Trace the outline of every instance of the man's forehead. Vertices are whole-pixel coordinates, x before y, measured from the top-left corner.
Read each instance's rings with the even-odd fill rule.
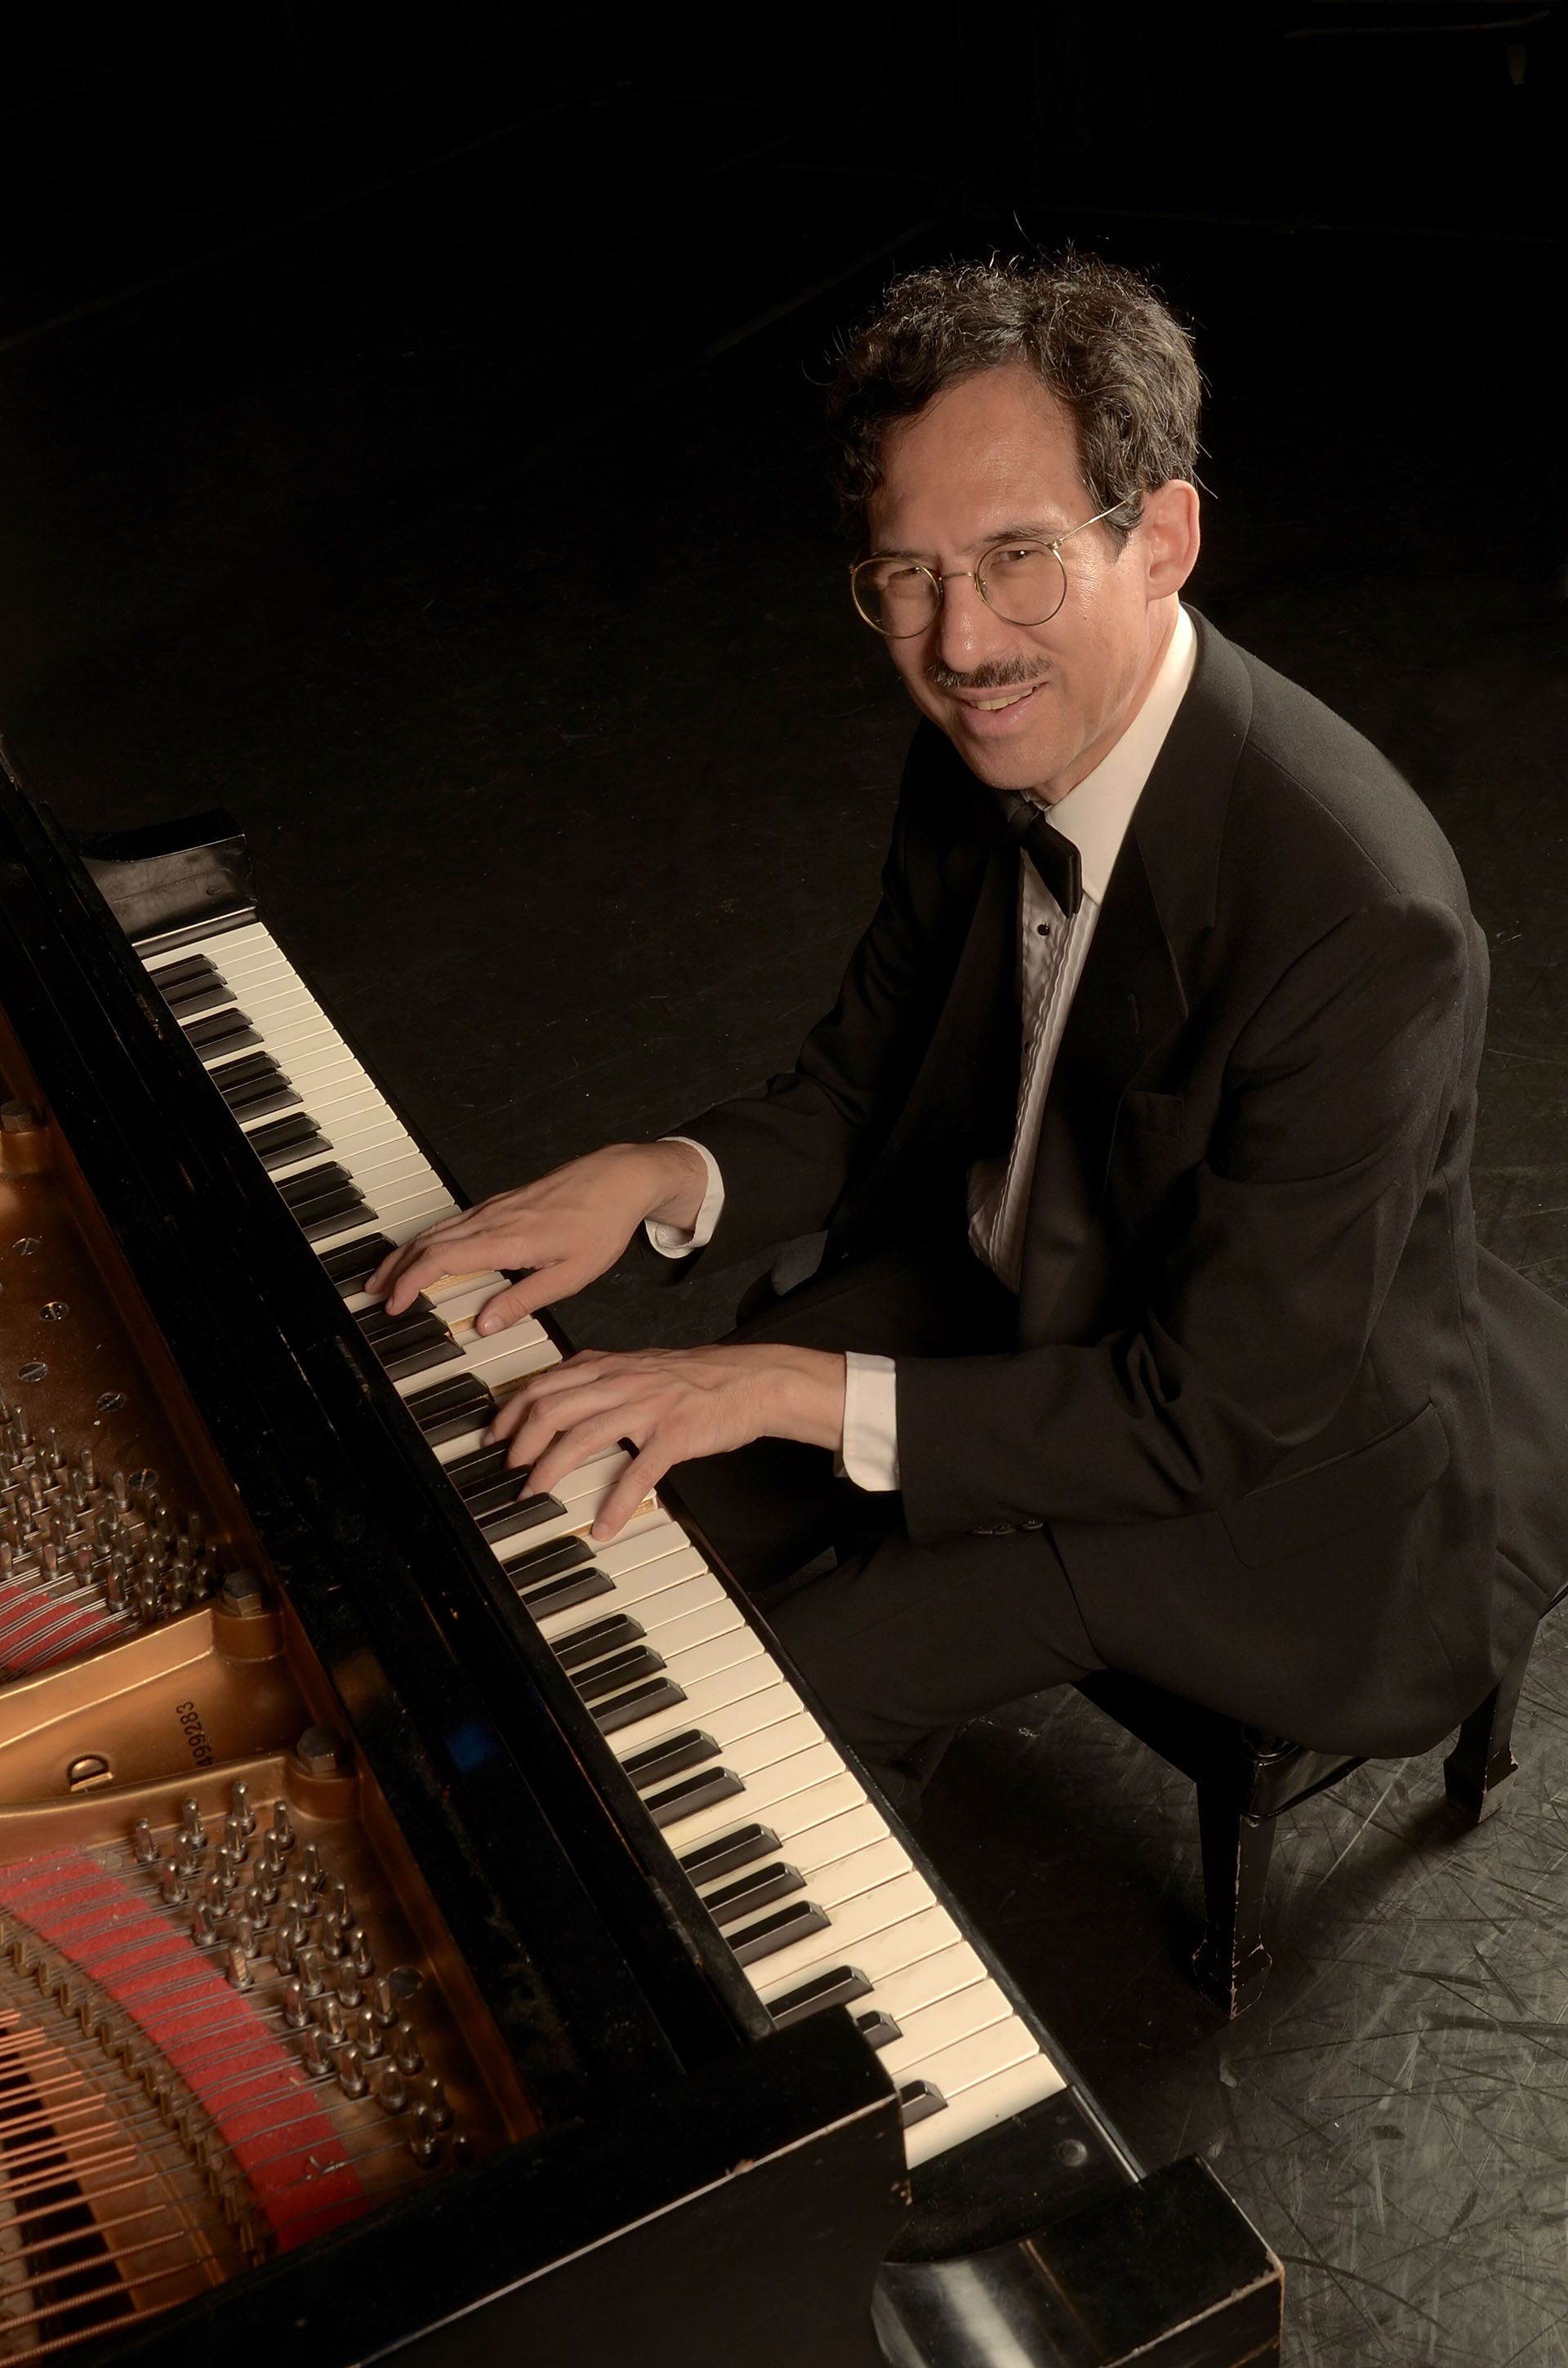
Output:
[[[1084,491],[1071,418],[1030,374],[994,370],[945,391],[920,413],[890,427],[882,448],[883,481],[869,501],[867,523],[876,548],[916,550],[936,539],[956,550],[983,549],[998,540],[1062,532],[1082,514]]]

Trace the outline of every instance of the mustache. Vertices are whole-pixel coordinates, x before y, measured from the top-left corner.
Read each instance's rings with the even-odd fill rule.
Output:
[[[1037,671],[1029,669],[1019,661],[997,660],[989,663],[970,674],[960,674],[936,660],[925,669],[926,678],[933,687],[944,691],[978,693],[1026,688],[1047,678]]]

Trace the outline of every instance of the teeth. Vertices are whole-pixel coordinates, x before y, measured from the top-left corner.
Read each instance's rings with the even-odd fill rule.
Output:
[[[1027,689],[994,700],[975,702],[980,712],[997,712],[1018,702],[1031,694],[1034,686],[1029,686]]]

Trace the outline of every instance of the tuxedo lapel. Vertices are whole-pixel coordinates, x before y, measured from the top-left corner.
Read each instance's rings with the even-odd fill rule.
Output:
[[[1006,1110],[1016,1098],[1019,1059],[1017,998],[1013,986],[1017,927],[1017,854],[992,831],[954,849],[948,879],[957,905],[973,901],[951,983],[903,1106],[875,1162],[855,1189],[853,1206],[858,1212],[875,1204],[896,1168],[933,1144],[947,1149],[971,1136],[994,1107]]]
[[[1044,1109],[1027,1215],[1019,1291],[1018,1338],[1025,1347],[1040,1342],[1103,1198],[1117,1120],[1127,1087],[1141,1065],[1174,1034],[1187,1014],[1187,999],[1171,937],[1212,926],[1220,840],[1232,777],[1251,715],[1251,685],[1238,654],[1194,610],[1199,650],[1192,681],[1155,762],[1120,848],[1056,1060]]]

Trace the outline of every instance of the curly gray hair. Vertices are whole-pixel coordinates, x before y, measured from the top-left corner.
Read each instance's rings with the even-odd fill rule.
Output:
[[[890,285],[869,317],[838,345],[827,396],[828,425],[838,447],[835,478],[848,520],[858,523],[882,478],[881,444],[890,426],[918,412],[945,387],[986,369],[1024,362],[1074,418],[1085,484],[1096,508],[1118,507],[1105,526],[1119,548],[1142,517],[1142,492],[1195,473],[1202,381],[1192,353],[1192,337],[1155,289],[1131,270],[1070,250],[1058,259],[1036,262],[1017,258],[940,265],[905,274]]]

